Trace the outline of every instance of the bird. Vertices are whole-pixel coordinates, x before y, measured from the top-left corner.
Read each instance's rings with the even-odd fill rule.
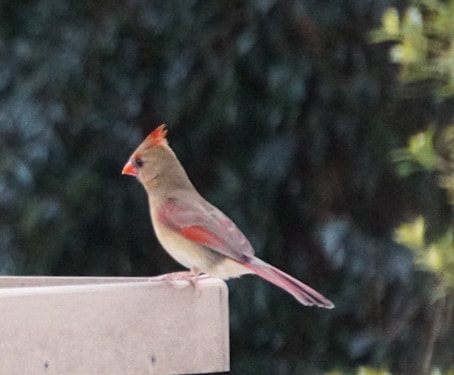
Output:
[[[289,293],[303,305],[330,309],[335,306],[331,301],[312,288],[281,270],[256,257],[253,247],[247,238],[229,217],[202,197],[193,185],[179,160],[167,142],[167,126],[163,124],[152,131],[134,151],[122,169],[122,173],[136,177],[146,190],[149,206],[152,225],[158,241],[172,258],[189,270],[184,273],[195,280],[203,274],[225,280],[253,273]]]

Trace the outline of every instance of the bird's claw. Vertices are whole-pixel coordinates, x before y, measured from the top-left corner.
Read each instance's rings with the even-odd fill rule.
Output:
[[[186,287],[187,285],[192,284],[192,280],[193,276],[190,272],[191,271],[183,271],[181,272],[177,272],[171,273],[164,275],[164,280],[168,283],[173,287],[177,289]],[[189,284],[179,283],[179,281],[187,281]]]
[[[210,276],[203,274],[202,276],[197,269],[192,269],[189,271],[185,271],[169,273],[152,279],[154,280],[159,279],[168,282],[172,287],[177,288],[183,288],[189,285],[191,285],[200,292],[200,287],[199,280]],[[187,281],[188,284],[179,283],[179,281]]]

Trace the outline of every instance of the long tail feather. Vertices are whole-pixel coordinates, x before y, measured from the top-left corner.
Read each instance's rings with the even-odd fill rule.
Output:
[[[298,280],[275,267],[259,259],[254,257],[247,263],[242,263],[248,268],[252,270],[257,275],[269,282],[293,295],[300,303],[306,306],[315,306],[330,309],[334,307],[334,304],[329,300],[312,288]]]

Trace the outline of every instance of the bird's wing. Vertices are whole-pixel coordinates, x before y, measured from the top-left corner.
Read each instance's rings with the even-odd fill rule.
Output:
[[[184,199],[171,197],[157,209],[157,218],[162,224],[189,239],[235,260],[244,262],[254,255],[254,251],[250,243],[244,235],[233,222],[233,221],[217,208],[209,203],[199,196],[194,199]]]

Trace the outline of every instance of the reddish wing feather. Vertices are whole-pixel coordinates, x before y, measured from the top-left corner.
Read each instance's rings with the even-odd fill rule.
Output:
[[[191,240],[238,261],[244,261],[247,257],[255,255],[253,249],[249,242],[246,238],[230,219],[218,209],[206,201],[202,201],[188,197],[188,199],[172,199],[158,209],[157,216],[162,224]]]
[[[190,226],[182,229],[180,233],[185,237],[193,241],[201,244],[205,246],[210,248],[214,248],[225,247],[225,243],[219,238],[215,235],[204,228],[199,226]]]

